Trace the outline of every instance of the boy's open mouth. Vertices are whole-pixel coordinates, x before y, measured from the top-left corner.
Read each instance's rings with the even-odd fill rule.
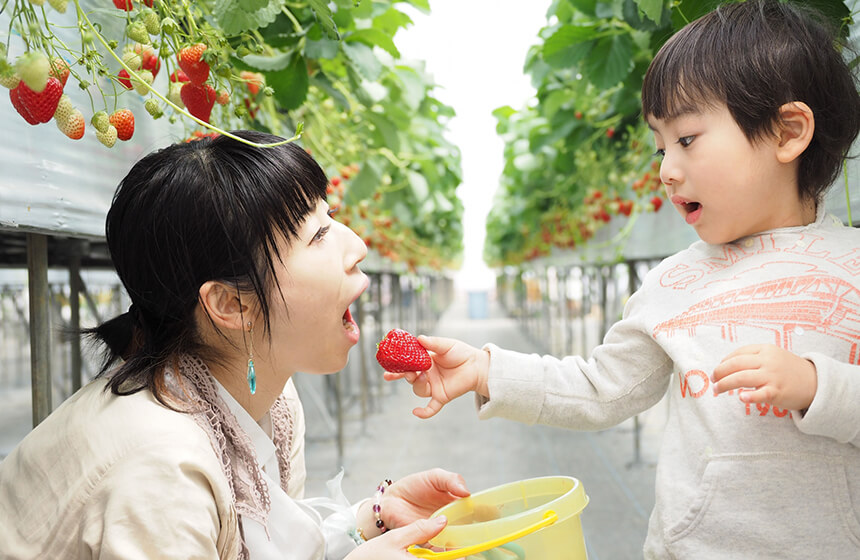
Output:
[[[698,220],[701,214],[702,207],[701,203],[685,199],[676,195],[671,197],[671,201],[675,204],[683,208],[685,215],[685,219],[688,224],[693,224]]]

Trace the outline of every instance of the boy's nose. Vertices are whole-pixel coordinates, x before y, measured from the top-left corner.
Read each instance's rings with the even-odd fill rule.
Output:
[[[673,158],[672,158],[667,154],[662,160],[660,168],[660,178],[663,184],[667,186],[681,182],[683,178],[681,171],[675,163]]]

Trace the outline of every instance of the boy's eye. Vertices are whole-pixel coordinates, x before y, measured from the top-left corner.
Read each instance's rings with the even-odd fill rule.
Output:
[[[683,147],[687,147],[692,143],[695,138],[695,136],[687,136],[685,137],[681,137],[678,141],[679,144]]]
[[[320,228],[314,236],[312,241],[318,241],[322,240],[329,231],[331,226],[328,226]]]
[[[661,158],[665,156],[665,149],[659,149],[659,148],[655,151],[654,156],[658,157],[662,157]]]

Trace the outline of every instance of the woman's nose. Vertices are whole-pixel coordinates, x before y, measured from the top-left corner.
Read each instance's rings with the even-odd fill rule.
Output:
[[[346,250],[348,270],[350,269],[365,259],[367,255],[368,251],[367,247],[364,241],[359,235],[346,225],[341,224],[345,230],[347,251]]]

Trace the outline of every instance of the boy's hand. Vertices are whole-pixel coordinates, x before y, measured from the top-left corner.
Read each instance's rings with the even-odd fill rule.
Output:
[[[429,397],[430,401],[426,407],[415,408],[412,414],[425,419],[434,416],[445,404],[472,390],[488,397],[487,380],[489,365],[489,352],[478,349],[454,339],[423,336],[418,337],[420,342],[431,354],[433,364],[430,369],[422,373],[414,372],[401,373],[385,372],[383,377],[388,381],[404,378],[413,386],[413,392],[420,397]]]
[[[750,345],[741,348],[726,356],[713,372],[714,387],[716,395],[731,390],[745,389],[740,395],[742,402],[766,404],[792,410],[805,410],[811,405],[817,389],[817,372],[812,362],[775,345]]]

